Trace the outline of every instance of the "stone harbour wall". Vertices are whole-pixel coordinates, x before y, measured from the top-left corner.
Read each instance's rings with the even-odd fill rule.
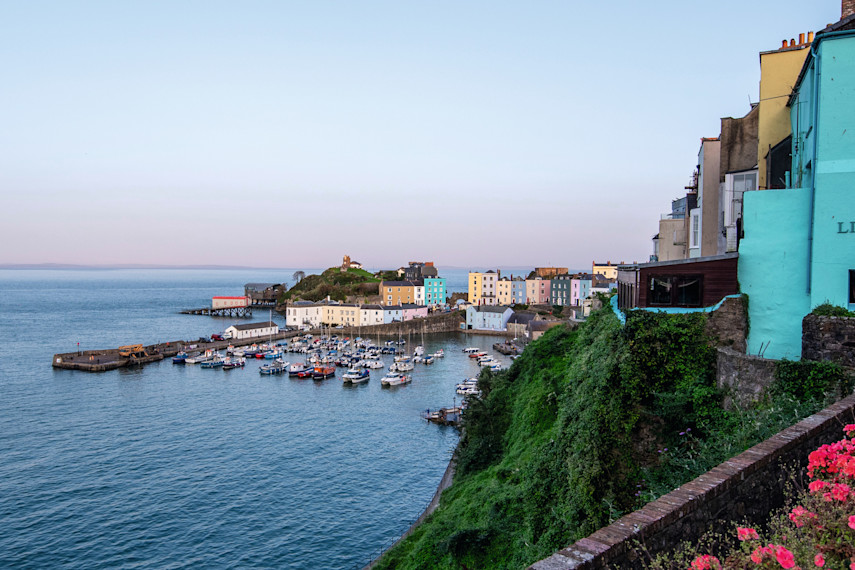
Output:
[[[607,568],[642,569],[649,561],[635,550],[638,544],[644,544],[650,555],[667,552],[682,542],[696,540],[707,531],[730,532],[730,523],[746,520],[754,524],[764,521],[772,510],[784,504],[784,475],[790,467],[806,468],[808,454],[822,444],[839,440],[843,436],[842,426],[855,422],[855,395],[851,395],[753,447],[692,481],[545,559],[529,567],[538,570],[574,570]]]
[[[846,367],[855,369],[855,318],[847,317],[831,317],[808,314],[802,321],[802,358],[808,360],[822,360],[836,362]]]

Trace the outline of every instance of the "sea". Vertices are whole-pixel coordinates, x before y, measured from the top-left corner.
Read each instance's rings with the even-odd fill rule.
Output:
[[[267,311],[256,311],[252,321],[180,314],[181,310],[208,306],[213,295],[240,295],[246,282],[292,283],[295,269],[246,270],[121,269],[117,270],[0,270],[0,454],[0,568],[361,568],[396,540],[422,512],[433,495],[457,443],[458,431],[426,422],[421,412],[461,402],[453,386],[480,371],[462,352],[464,346],[491,347],[496,338],[461,333],[408,338],[408,347],[423,343],[429,353],[442,348],[447,356],[431,366],[417,365],[411,385],[381,389],[382,371],[373,371],[369,383],[351,388],[338,377],[320,382],[259,375],[259,360],[232,371],[173,365],[170,359],[138,368],[96,373],[52,369],[51,358],[56,353],[199,338],[237,323],[267,320]],[[447,272],[450,290],[466,290],[466,270]],[[272,319],[284,326],[284,319],[274,313]]]

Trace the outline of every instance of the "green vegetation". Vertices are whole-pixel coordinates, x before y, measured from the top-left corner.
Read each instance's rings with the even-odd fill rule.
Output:
[[[848,310],[845,308],[826,302],[814,308],[811,313],[818,316],[841,317],[855,317],[855,312]]]
[[[328,296],[333,300],[344,301],[350,296],[358,295],[362,296],[377,295],[379,291],[379,280],[370,273],[361,269],[351,268],[343,273],[338,266],[325,270],[322,274],[305,276],[296,284],[281,296],[279,301],[298,300],[320,301]]]
[[[676,487],[823,406],[825,391],[838,392],[847,386],[844,374],[814,367],[807,380],[780,380],[780,389],[771,390],[767,400],[751,409],[727,411],[722,405],[724,395],[715,386],[715,351],[704,331],[705,315],[672,315],[631,310],[624,328],[608,308],[594,312],[586,323],[575,330],[556,326],[531,345],[506,373],[481,373],[482,398],[473,401],[466,413],[454,484],[444,492],[440,507],[404,541],[385,555],[377,568],[520,568],[544,557]],[[806,398],[796,400],[792,394],[806,385],[812,388]],[[804,373],[782,372],[785,377],[805,378]]]

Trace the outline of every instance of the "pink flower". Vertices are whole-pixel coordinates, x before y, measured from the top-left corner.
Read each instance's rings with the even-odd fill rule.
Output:
[[[759,536],[755,529],[751,528],[747,528],[737,527],[738,540],[743,541],[755,539],[759,539]]]
[[[823,553],[817,553],[814,559],[814,562],[815,566],[820,567],[824,566],[825,562],[825,560],[822,554]]]
[[[790,569],[795,566],[795,562],[793,554],[783,546],[778,546],[775,552],[776,558],[779,563],[782,567],[786,569]]]
[[[828,484],[824,481],[820,480],[815,480],[817,481],[812,481],[809,485],[809,491],[814,492],[822,489]]]
[[[850,487],[845,484],[835,484],[832,490],[832,494],[833,498],[841,502],[845,502],[848,496],[850,491]]]
[[[855,424],[849,424],[844,427],[843,431],[848,434],[852,433],[850,432],[855,432]]]
[[[702,555],[693,560],[690,567],[693,570],[721,570],[721,564],[718,558],[710,555]]]
[[[850,516],[848,520],[848,525],[851,529],[855,530],[855,515],[851,516]]]

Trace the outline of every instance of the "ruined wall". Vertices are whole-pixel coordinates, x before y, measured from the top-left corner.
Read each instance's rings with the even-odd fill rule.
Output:
[[[855,368],[855,318],[847,317],[829,317],[809,314],[802,320],[802,358],[808,360],[824,360],[836,362],[850,368]]]
[[[734,404],[743,406],[759,400],[764,391],[774,383],[775,367],[778,361],[743,354],[727,347],[719,347],[717,351],[716,369],[717,375],[717,386],[726,392],[724,407],[730,410]]]
[[[746,340],[748,327],[746,306],[743,297],[727,297],[719,308],[709,314],[705,330],[709,335],[717,339],[717,345],[727,347],[744,354],[746,350]]]

